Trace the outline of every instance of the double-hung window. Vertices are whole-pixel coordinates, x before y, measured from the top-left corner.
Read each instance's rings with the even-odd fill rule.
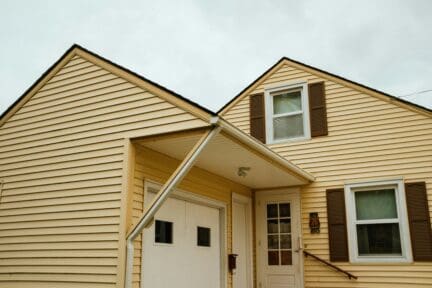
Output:
[[[410,261],[411,257],[409,242],[409,235],[403,186],[402,181],[392,181],[382,182],[356,184],[346,185],[345,190],[347,202],[347,212],[350,249],[351,262],[391,262]]]
[[[266,110],[267,120],[266,118],[267,140],[268,143],[274,143],[281,142],[286,140],[303,139],[310,137],[308,105],[307,96],[307,86],[304,82],[300,84],[288,85],[273,88],[265,90],[266,98]]]

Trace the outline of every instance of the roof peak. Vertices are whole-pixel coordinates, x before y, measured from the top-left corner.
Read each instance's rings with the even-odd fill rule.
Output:
[[[343,81],[362,88],[382,95],[390,98],[404,104],[420,109],[427,111],[428,113],[432,113],[432,109],[430,109],[424,106],[399,98],[395,96],[379,90],[365,85],[348,79],[338,75],[304,63],[293,59],[286,56],[283,56],[275,63],[257,78],[242,90],[228,102],[217,111],[217,114],[223,113],[226,108],[230,105],[239,97],[243,94],[250,88],[259,81],[276,67],[283,62],[286,61],[296,64],[326,75],[336,78],[341,81]]]

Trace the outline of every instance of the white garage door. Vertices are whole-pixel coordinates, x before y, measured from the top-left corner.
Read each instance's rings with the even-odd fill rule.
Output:
[[[200,288],[205,287],[220,288],[220,224],[219,209],[214,208],[174,198],[169,198],[155,216],[155,221],[149,228],[144,230],[143,245],[142,276],[142,287],[149,288]]]

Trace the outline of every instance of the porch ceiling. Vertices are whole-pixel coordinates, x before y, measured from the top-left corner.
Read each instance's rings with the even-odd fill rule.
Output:
[[[208,144],[198,157],[195,166],[199,167],[203,169],[254,189],[302,185],[307,184],[310,180],[306,179],[294,171],[275,162],[271,158],[261,154],[227,133],[221,132]],[[179,133],[179,135],[173,135],[169,137],[158,137],[137,141],[138,144],[182,161],[186,155],[200,138],[202,134],[194,133]],[[239,176],[239,167],[247,167],[251,169],[245,171],[247,176]]]

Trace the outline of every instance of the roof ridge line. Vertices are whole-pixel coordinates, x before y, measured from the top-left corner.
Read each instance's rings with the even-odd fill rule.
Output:
[[[74,43],[44,72],[34,81],[32,85],[23,92],[0,116],[0,121],[2,121],[5,116],[34,88],[68,55],[75,49],[79,49],[95,57],[112,65],[117,68],[122,70],[142,80],[147,82],[164,91],[192,105],[213,116],[217,116],[217,113],[205,107],[190,99],[183,96],[176,92],[133,71],[110,60],[76,43]]]
[[[274,68],[281,63],[286,60],[305,67],[330,76],[349,83],[363,88],[390,98],[397,101],[407,105],[413,106],[420,109],[424,110],[432,114],[432,109],[406,100],[395,96],[390,94],[368,86],[354,81],[338,75],[304,63],[290,58],[286,56],[283,56],[275,63],[248,85],[229,101],[220,108],[216,113],[219,114],[235,101],[239,97],[252,86],[256,84],[259,81],[268,73]]]

